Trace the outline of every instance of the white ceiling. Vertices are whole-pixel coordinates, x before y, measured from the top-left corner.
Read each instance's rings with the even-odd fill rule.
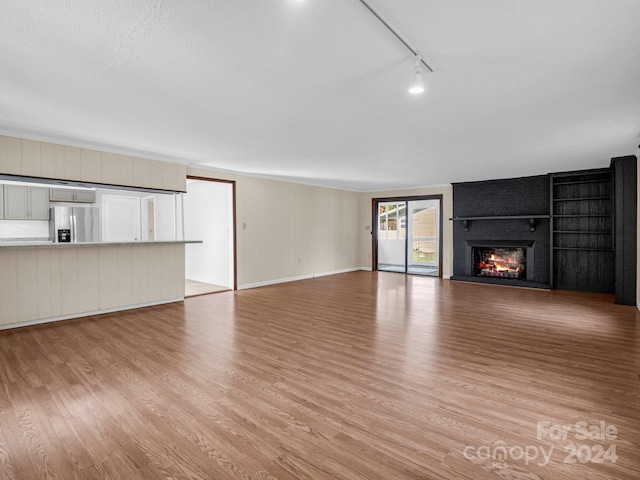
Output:
[[[55,142],[209,166],[217,169],[356,190],[422,186],[607,166],[610,157],[634,154],[640,141],[640,0],[371,0],[419,51],[436,72],[424,76],[429,91],[417,99],[406,92],[413,75],[413,55],[357,0],[180,0],[0,0],[0,133]]]

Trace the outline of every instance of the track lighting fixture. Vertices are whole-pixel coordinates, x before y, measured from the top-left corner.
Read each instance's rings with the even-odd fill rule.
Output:
[[[416,60],[415,73],[415,78],[408,91],[413,94],[419,94],[425,92],[425,87],[422,78],[422,72],[421,65],[425,67],[429,72],[433,73],[434,71],[426,62],[418,52],[416,48],[409,42],[373,4],[371,0],[359,0],[369,11],[378,20],[415,56]]]
[[[420,94],[425,91],[425,87],[422,78],[422,70],[420,65],[421,61],[421,57],[418,53],[415,58],[416,58],[415,69],[414,67],[415,76],[414,80],[409,88],[409,93],[414,94]]]

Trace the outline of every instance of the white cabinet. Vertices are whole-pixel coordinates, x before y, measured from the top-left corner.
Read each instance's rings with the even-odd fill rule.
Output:
[[[88,203],[95,203],[96,199],[96,190],[79,190],[73,189],[51,188],[49,199],[54,202],[65,202]]]
[[[95,203],[96,199],[96,190],[74,190],[75,199],[73,200],[76,202],[91,203]]]
[[[30,220],[49,220],[49,189],[47,188],[29,187],[29,209],[28,211]]]
[[[53,201],[64,202],[73,202],[74,198],[74,190],[72,189],[50,188],[50,201],[55,202]]]
[[[49,220],[49,189],[47,188],[22,186],[18,185],[10,185],[6,184],[4,187],[4,218],[10,220]]]
[[[0,184],[0,219],[4,219],[4,194],[3,189],[4,185]]]

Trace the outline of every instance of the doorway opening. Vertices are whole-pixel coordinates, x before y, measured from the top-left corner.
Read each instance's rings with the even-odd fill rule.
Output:
[[[187,176],[187,192],[183,198],[185,239],[203,240],[201,244],[187,244],[185,248],[185,297],[237,289],[236,264],[235,199],[235,182],[230,181]]]
[[[440,277],[442,273],[442,195],[373,199],[373,253],[373,266],[375,270]]]

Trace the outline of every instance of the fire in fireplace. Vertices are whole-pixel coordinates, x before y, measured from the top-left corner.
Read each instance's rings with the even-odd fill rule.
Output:
[[[512,248],[496,247],[473,247],[473,274],[476,276],[497,277],[515,279],[526,279],[526,248],[522,248],[516,247]]]

